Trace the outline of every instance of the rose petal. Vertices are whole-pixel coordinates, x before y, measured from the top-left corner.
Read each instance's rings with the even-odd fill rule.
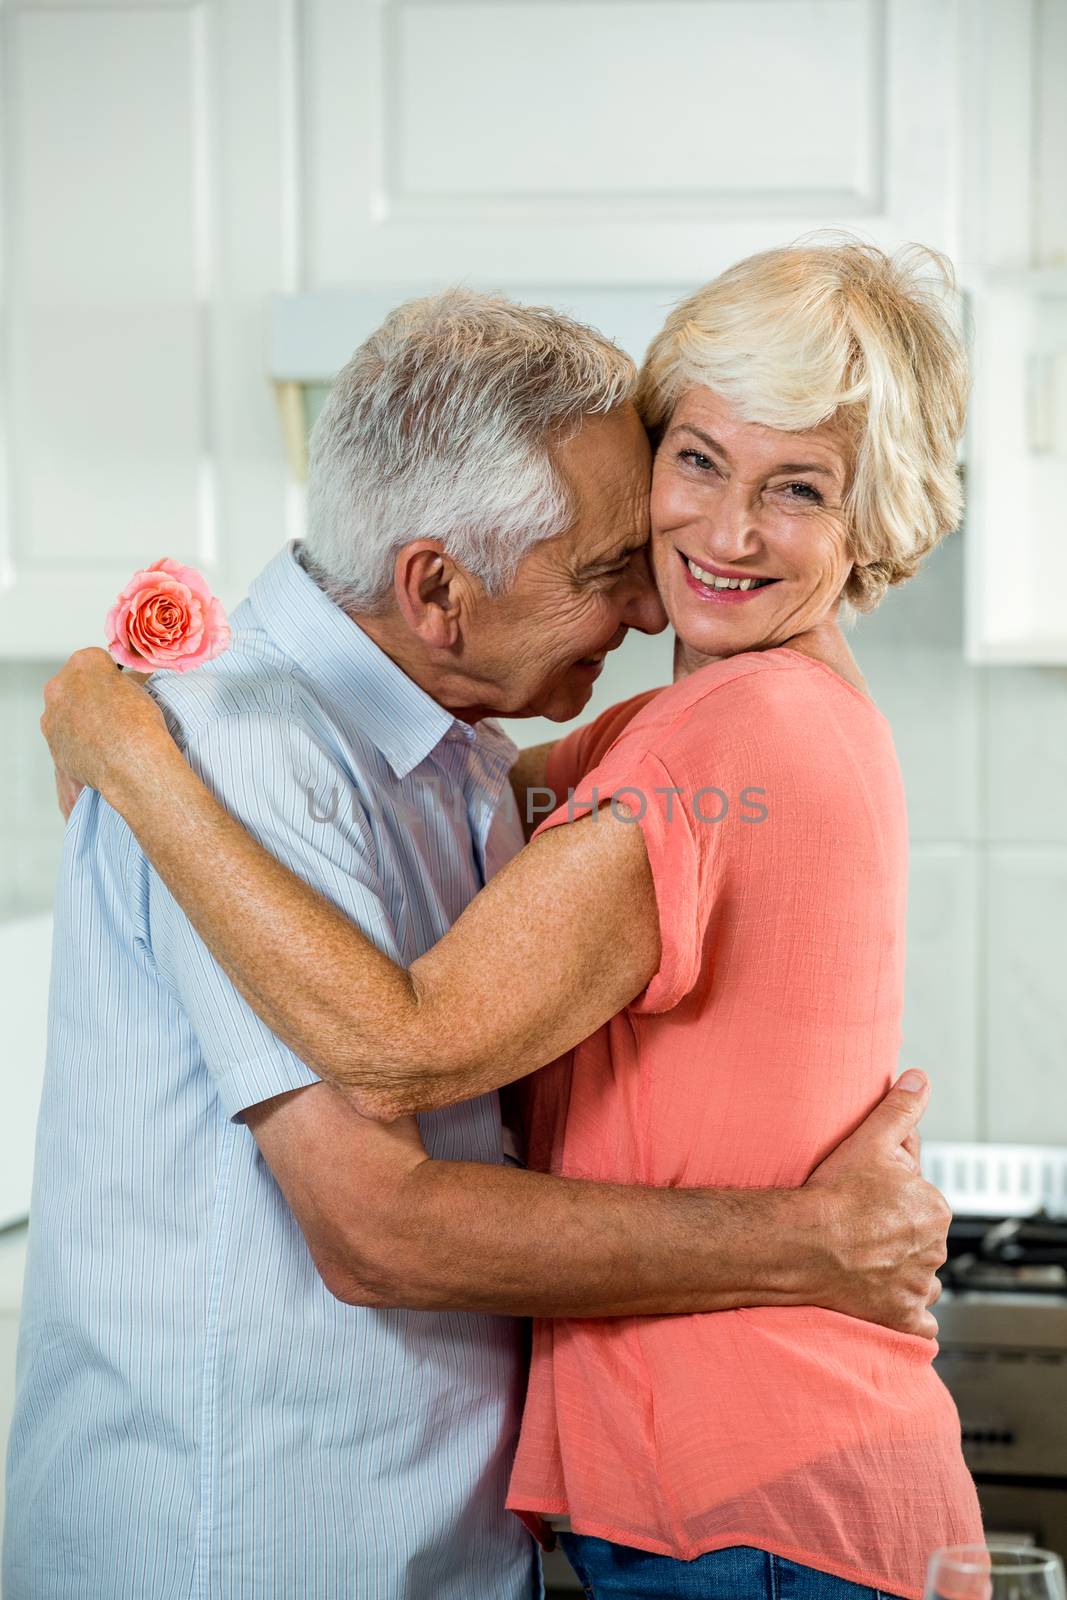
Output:
[[[110,653],[121,665],[140,667],[166,666],[173,670],[186,670],[218,655],[229,646],[231,635],[223,606],[211,593],[205,579],[196,570],[164,557],[151,567],[140,570],[126,585],[105,619],[105,635]]]

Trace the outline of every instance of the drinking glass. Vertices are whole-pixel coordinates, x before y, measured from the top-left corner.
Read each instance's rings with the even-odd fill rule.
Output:
[[[1067,1600],[1063,1562],[1055,1554],[1033,1547],[992,1542],[987,1545],[960,1546],[936,1551],[929,1562],[925,1600]]]

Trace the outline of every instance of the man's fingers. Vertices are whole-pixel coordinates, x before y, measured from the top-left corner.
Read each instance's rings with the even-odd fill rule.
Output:
[[[943,1286],[941,1280],[935,1276],[932,1283],[926,1303],[928,1308],[932,1307],[940,1299],[943,1292]]]
[[[880,1104],[870,1114],[852,1136],[852,1140],[871,1139],[891,1149],[902,1146],[917,1124],[928,1104],[930,1095],[930,1084],[924,1073],[910,1068],[899,1079]]]
[[[921,1142],[917,1132],[912,1129],[899,1148],[898,1157],[909,1169],[917,1175],[921,1175]]]

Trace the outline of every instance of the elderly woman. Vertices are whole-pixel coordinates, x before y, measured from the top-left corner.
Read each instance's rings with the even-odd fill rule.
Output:
[[[562,1058],[533,1081],[528,1098],[530,1159],[564,1175],[654,1185],[797,1186],[888,1087],[900,1047],[906,872],[906,810],[889,726],[872,702],[839,625],[843,606],[869,611],[958,521],[955,453],[965,414],[965,358],[924,272],[939,263],[850,244],[775,250],[737,265],[677,308],[648,353],[638,401],[655,449],[651,510],[653,568],[677,638],[674,685],[614,709],[549,752],[545,778],[561,805],[432,950],[405,971],[257,847],[182,763],[149,699],[114,673],[114,718],[125,718],[139,767],[109,794],[251,1005],[319,1072],[370,1116],[391,1119],[479,1094]],[[547,1322],[537,1325],[531,1381],[509,1503],[540,1535],[554,1523],[590,1596],[828,1596],[876,1593],[920,1597],[928,1552],[982,1534],[952,1401],[932,1369],[933,1343],[827,1311],[783,1305],[702,1315]]]

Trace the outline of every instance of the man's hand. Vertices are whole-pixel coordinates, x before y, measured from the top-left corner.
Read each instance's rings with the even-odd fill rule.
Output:
[[[142,687],[146,675],[121,671],[105,650],[87,647],[74,653],[63,668],[44,686],[45,708],[40,724],[55,763],[57,795],[64,818],[68,816],[82,787],[91,786],[106,794],[110,784],[144,758],[152,743],[170,739],[161,711]]]
[[[817,1304],[907,1333],[935,1338],[938,1326],[929,1309],[941,1292],[936,1270],[945,1261],[950,1209],[939,1191],[923,1179],[919,1171],[917,1124],[929,1101],[930,1085],[924,1075],[913,1070],[905,1074],[859,1128],[815,1170],[804,1189],[822,1202],[830,1286],[821,1292]]]

